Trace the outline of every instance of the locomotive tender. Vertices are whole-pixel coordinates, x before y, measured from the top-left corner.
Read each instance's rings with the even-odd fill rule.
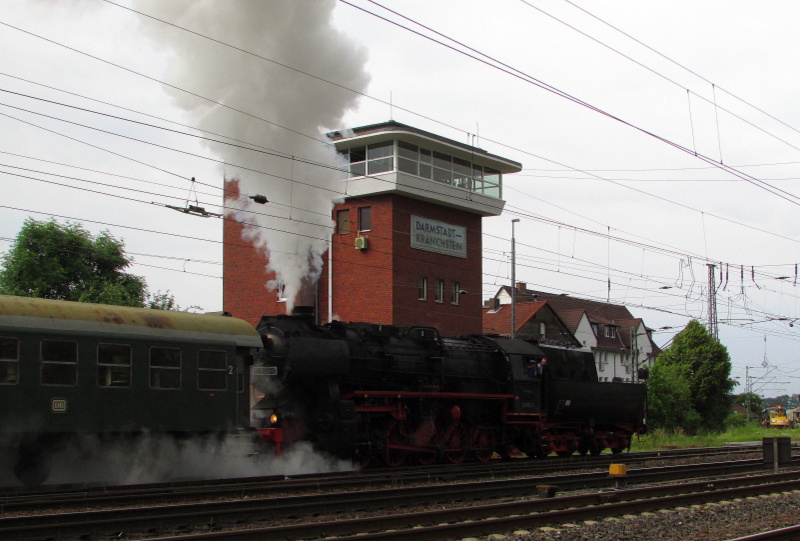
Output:
[[[259,451],[280,453],[295,441],[310,441],[317,449],[366,464],[376,460],[396,467],[412,459],[423,464],[445,461],[457,463],[469,458],[484,461],[523,452],[531,456],[625,450],[633,434],[644,429],[645,385],[625,383],[599,383],[591,353],[538,346],[524,341],[491,336],[470,336],[457,339],[440,338],[435,328],[334,322],[320,328],[307,316],[264,316],[256,329],[244,321],[230,317],[18,297],[0,296],[0,447],[13,456],[15,475],[26,485],[40,484],[47,477],[49,465],[65,442],[86,434],[111,441],[148,434],[164,434],[177,438],[246,435]],[[539,375],[528,363],[547,357],[546,369]]]

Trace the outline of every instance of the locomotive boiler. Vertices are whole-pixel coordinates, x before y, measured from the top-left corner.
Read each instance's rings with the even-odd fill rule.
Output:
[[[440,338],[435,328],[335,322],[320,328],[310,318],[298,316],[264,316],[257,327],[265,345],[252,370],[251,383],[260,395],[251,410],[251,421],[259,431],[263,442],[279,450],[295,441],[310,441],[318,448],[343,457],[356,457],[363,465],[377,460],[396,467],[412,459],[423,465],[445,460],[456,464],[470,457],[485,462],[496,456],[528,455],[541,457],[553,453],[566,457],[575,452],[598,454],[608,447],[614,454],[629,448],[633,434],[644,431],[645,385],[619,382],[599,383],[591,353],[539,346],[526,341],[479,335],[450,339]]]

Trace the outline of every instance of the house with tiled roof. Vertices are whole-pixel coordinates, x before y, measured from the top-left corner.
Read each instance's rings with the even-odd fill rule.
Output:
[[[567,295],[528,290],[525,283],[519,282],[515,291],[517,311],[517,323],[519,327],[522,307],[528,304],[547,304],[563,323],[580,346],[590,348],[594,356],[600,381],[611,381],[617,378],[626,381],[637,381],[637,368],[649,368],[661,351],[652,339],[652,330],[647,327],[641,318],[635,318],[625,306],[573,297]],[[511,304],[511,286],[502,286],[489,304],[503,306]],[[505,327],[510,330],[510,315]]]
[[[516,304],[516,325],[515,333],[518,338],[536,340],[539,344],[571,348],[580,348],[580,344],[574,337],[567,326],[546,302],[528,302]],[[511,304],[488,303],[483,309],[483,333],[488,334],[510,335],[511,321]]]

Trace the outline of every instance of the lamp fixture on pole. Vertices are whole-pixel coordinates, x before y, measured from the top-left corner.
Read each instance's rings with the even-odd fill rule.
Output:
[[[511,220],[512,231],[511,242],[511,320],[510,338],[515,338],[516,330],[516,289],[515,254],[515,223],[520,222],[520,219],[516,218]]]

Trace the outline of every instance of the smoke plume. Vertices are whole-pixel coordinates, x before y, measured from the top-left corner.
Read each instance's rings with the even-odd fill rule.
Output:
[[[305,283],[314,284],[322,269],[322,257],[333,227],[331,216],[333,198],[340,197],[343,175],[333,147],[325,142],[324,132],[340,128],[344,114],[356,106],[357,95],[336,85],[363,91],[368,82],[365,50],[331,25],[336,0],[239,0],[231,3],[212,0],[175,1],[138,0],[137,9],[270,60],[268,61],[153,21],[142,22],[143,30],[164,46],[172,56],[166,79],[179,87],[247,113],[243,114],[173,89],[167,89],[197,127],[271,149],[259,152],[209,143],[209,148],[227,164],[223,173],[227,179],[238,179],[241,198],[226,201],[229,215],[246,224],[244,235],[269,257],[268,271],[275,272],[277,280],[268,285],[273,289],[282,282],[289,312]],[[263,193],[271,202],[261,206],[246,197]]]

